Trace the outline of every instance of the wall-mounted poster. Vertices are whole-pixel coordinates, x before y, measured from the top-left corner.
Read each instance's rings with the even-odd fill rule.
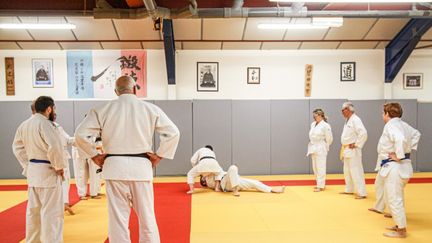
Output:
[[[404,73],[403,78],[403,85],[404,89],[422,89],[423,87],[423,74],[421,73]]]
[[[33,73],[33,87],[36,88],[50,88],[54,87],[53,78],[53,59],[32,59]]]
[[[356,63],[354,62],[341,62],[340,65],[340,81],[355,81],[356,79]]]
[[[247,83],[250,84],[260,84],[260,68],[258,67],[248,67],[247,70]]]
[[[218,62],[197,62],[197,91],[204,92],[218,92],[219,88],[219,83],[218,81],[219,77],[218,66]]]
[[[11,96],[15,95],[15,88],[14,69],[14,58],[12,57],[6,57],[5,60],[6,87],[6,94],[7,96]]]
[[[93,74],[93,70],[92,51],[67,51],[67,66],[68,88],[68,98],[94,98],[94,86],[91,81],[91,77]]]
[[[68,94],[69,98],[102,98],[111,99],[116,97],[114,90],[115,86],[115,82],[118,77],[125,75],[132,77],[136,82],[137,96],[141,98],[147,96],[146,67],[147,59],[146,51],[119,51],[68,51],[67,56],[68,82]]]

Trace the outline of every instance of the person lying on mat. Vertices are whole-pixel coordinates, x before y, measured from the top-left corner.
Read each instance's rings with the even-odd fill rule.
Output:
[[[220,182],[220,189],[216,183],[215,176],[211,175],[203,176],[200,177],[200,182],[201,186],[206,187],[213,189],[217,191],[221,190],[225,192],[233,192],[233,196],[240,196],[240,191],[255,190],[262,192],[269,193],[273,192],[274,193],[283,193],[285,189],[285,186],[272,187],[268,186],[261,182],[257,180],[244,178],[238,174],[238,167],[234,165],[229,167],[228,172],[223,172],[223,176]]]
[[[194,179],[199,176],[215,175],[215,182],[218,186],[216,187],[219,188],[220,181],[223,175],[223,170],[220,166],[216,159],[216,156],[211,145],[206,145],[206,146],[197,150],[191,159],[192,168],[187,174],[187,181],[189,188],[188,194],[192,194],[194,191]]]

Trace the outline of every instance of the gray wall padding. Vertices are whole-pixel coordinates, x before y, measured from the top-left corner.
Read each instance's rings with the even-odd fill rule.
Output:
[[[12,149],[12,145],[15,134],[17,129],[22,122],[27,119],[31,116],[30,101],[6,101],[4,102],[0,102],[1,125],[0,134],[0,152],[1,156],[0,167],[0,178],[5,179],[24,178],[21,173],[22,173],[22,168],[17,160],[14,155]]]
[[[156,170],[156,175],[185,175],[191,168],[190,159],[192,155],[192,101],[188,100],[183,100],[179,101],[155,101],[155,104],[161,108],[176,125],[180,131],[180,140],[174,160],[169,160],[165,159],[161,161]],[[159,141],[157,133],[156,136],[156,148],[158,148]]]
[[[232,134],[233,154],[233,163],[239,167],[239,173],[244,175],[261,174],[270,174],[270,101],[266,100],[232,100],[232,124],[233,130]]]
[[[336,100],[322,99],[314,99],[310,101],[310,107],[308,116],[309,118],[308,132],[309,132],[310,125],[313,121],[312,113],[315,109],[319,108],[323,109],[325,113],[328,118],[328,122],[332,128],[332,132],[334,140],[330,148],[327,158],[327,173],[342,173],[343,169],[343,165],[339,158],[341,144],[340,140],[344,124],[344,119],[342,115],[341,110],[342,105],[346,100],[341,99]],[[310,167],[310,173],[313,173],[312,167]],[[302,135],[308,138],[308,134]]]
[[[418,103],[418,129],[422,134],[418,148],[417,159],[418,163],[417,164],[417,170],[423,172],[428,171],[432,171],[432,160],[430,151],[432,148],[432,103]]]
[[[193,100],[193,151],[194,151],[208,144],[213,146],[217,160],[226,171],[232,163],[232,145],[231,141],[232,133],[232,116],[231,118],[232,110],[232,105],[230,100]]]
[[[310,159],[306,157],[309,127],[312,120],[312,109],[321,108],[325,111],[332,129],[334,138],[327,160],[327,173],[341,173],[343,165],[339,160],[340,138],[344,122],[341,112],[341,106],[344,100],[314,100],[202,100],[150,101],[163,109],[181,130],[181,141],[174,160],[163,160],[156,170],[156,175],[185,175],[191,167],[190,158],[195,150],[206,144],[214,145],[218,160],[225,170],[232,164],[239,165],[240,174],[287,174],[312,173]],[[2,128],[0,130],[0,152],[2,159],[0,163],[0,178],[23,178],[20,166],[12,152],[11,146],[17,127],[26,119],[30,117],[30,101],[0,101],[0,107]],[[413,154],[415,168],[419,171],[432,171],[432,163],[428,151],[432,146],[432,103],[418,103],[414,100],[393,100],[401,103],[404,109],[403,119],[422,132],[418,154]],[[372,172],[375,167],[377,155],[376,149],[378,140],[381,135],[384,124],[382,120],[382,106],[385,100],[357,100],[353,102],[368,131],[368,140],[363,151],[363,164],[366,172]],[[72,136],[75,129],[90,109],[107,101],[56,101],[58,122]]]
[[[309,114],[305,111],[309,110],[309,100],[275,100],[271,102],[271,174],[309,174],[310,162],[306,156],[307,150],[309,126]]]

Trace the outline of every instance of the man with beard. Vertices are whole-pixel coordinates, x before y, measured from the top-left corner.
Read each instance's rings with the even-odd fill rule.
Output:
[[[18,128],[13,143],[13,152],[23,168],[23,175],[27,177],[28,189],[28,199],[26,217],[26,238],[27,242],[53,242],[51,243],[63,242],[63,224],[64,220],[62,190],[62,181],[65,167],[67,166],[65,162],[64,149],[55,127],[52,122],[55,116],[55,106],[54,101],[51,97],[41,96],[35,102],[35,108],[36,114],[22,123]]]

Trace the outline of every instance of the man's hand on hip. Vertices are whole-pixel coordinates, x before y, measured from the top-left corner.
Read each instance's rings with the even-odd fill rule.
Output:
[[[95,164],[99,166],[100,167],[102,167],[104,163],[106,155],[107,154],[99,154],[91,158]]]
[[[151,164],[152,162],[152,167],[156,167],[159,163],[162,158],[163,157],[158,156],[157,154],[151,153],[147,153],[149,156]]]

